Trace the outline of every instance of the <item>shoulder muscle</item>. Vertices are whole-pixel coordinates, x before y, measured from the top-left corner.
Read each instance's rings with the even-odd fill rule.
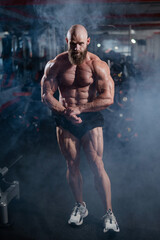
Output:
[[[114,92],[114,82],[110,74],[110,70],[106,62],[99,60],[97,60],[93,62],[94,72],[95,77],[97,85],[97,89],[99,93],[104,91],[112,93],[113,96]]]
[[[106,77],[105,78],[109,76],[110,74],[110,70],[106,62],[103,61],[99,59],[94,61],[93,60],[93,65],[95,76],[98,78],[102,78]]]
[[[59,68],[58,63],[55,58],[54,60],[49,61],[46,65],[44,70],[44,74],[41,81],[41,86],[43,90],[43,93],[53,92],[54,93],[57,89],[58,86],[57,79],[56,79],[58,74]]]

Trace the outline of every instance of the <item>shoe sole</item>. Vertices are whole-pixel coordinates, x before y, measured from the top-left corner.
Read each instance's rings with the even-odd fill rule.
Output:
[[[112,228],[106,228],[108,229],[104,228],[103,231],[105,233],[111,230],[112,231],[116,232],[120,232],[120,231],[119,227],[118,229]]]
[[[74,225],[79,226],[83,224],[83,218],[87,217],[88,215],[88,211],[87,209],[85,213],[82,218],[82,219],[79,223],[73,222],[72,223],[69,219],[68,222],[68,224],[72,225],[76,226]]]

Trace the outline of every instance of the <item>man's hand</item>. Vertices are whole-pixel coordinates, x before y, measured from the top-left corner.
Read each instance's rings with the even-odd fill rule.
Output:
[[[70,121],[74,124],[78,124],[82,123],[82,119],[76,115],[79,115],[81,113],[78,107],[72,108],[74,107],[67,107],[64,112],[64,117],[65,115],[66,119]]]
[[[66,113],[68,116],[72,116],[81,114],[81,112],[80,107],[67,107],[66,109]]]

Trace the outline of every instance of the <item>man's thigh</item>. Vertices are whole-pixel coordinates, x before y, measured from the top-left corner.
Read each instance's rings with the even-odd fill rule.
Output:
[[[57,127],[56,131],[57,133],[57,138],[60,149],[66,160],[68,161],[75,160],[73,161],[79,160],[80,150],[80,141],[68,131],[64,129],[61,127]]]
[[[100,159],[102,159],[103,153],[103,134],[102,127],[98,127],[89,131],[83,136],[81,140],[81,145],[82,143],[83,148],[88,160],[91,161],[98,157]]]

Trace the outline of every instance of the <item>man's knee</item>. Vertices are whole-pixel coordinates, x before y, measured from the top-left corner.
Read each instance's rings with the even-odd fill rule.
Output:
[[[69,160],[68,162],[67,160],[67,169],[69,173],[69,174],[74,175],[78,174],[79,172],[79,163],[73,160]]]
[[[95,176],[99,175],[97,176],[101,176],[105,170],[104,169],[104,164],[102,160],[102,158],[97,156],[94,161],[91,161],[91,167],[94,174]]]

